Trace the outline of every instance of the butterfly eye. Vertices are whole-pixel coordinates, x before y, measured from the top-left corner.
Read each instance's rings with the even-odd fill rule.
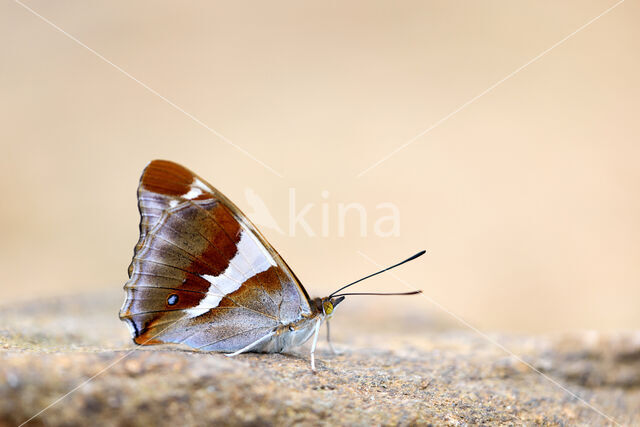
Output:
[[[326,315],[331,314],[333,310],[333,304],[329,301],[325,301],[323,304],[323,308]]]
[[[176,294],[172,294],[168,297],[167,302],[167,304],[171,306],[176,304],[178,301],[178,295]]]

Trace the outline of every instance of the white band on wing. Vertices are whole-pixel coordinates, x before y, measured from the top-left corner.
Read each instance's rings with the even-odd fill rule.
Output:
[[[218,306],[223,297],[237,290],[247,280],[255,275],[265,271],[271,267],[277,265],[275,261],[268,253],[262,249],[262,245],[257,241],[255,236],[251,233],[244,230],[241,233],[241,238],[237,245],[237,251],[224,272],[217,276],[209,275],[200,276],[210,283],[207,294],[199,303],[196,307],[185,310],[189,318],[197,317]],[[247,267],[242,272],[233,266],[242,265]]]

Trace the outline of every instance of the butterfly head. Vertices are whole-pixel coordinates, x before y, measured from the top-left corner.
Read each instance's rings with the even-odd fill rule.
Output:
[[[345,299],[345,296],[341,296],[337,297],[333,297],[335,298],[328,297],[323,299],[322,302],[322,309],[324,314],[327,318],[331,317],[334,311],[335,307]]]

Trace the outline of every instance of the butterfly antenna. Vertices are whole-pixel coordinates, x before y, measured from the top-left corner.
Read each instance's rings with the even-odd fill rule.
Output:
[[[336,295],[334,296],[337,297],[342,297],[356,295],[368,295],[389,296],[408,295],[412,295],[421,294],[423,290],[415,290],[417,291],[413,291],[398,293],[371,293],[365,292],[359,293],[361,292],[353,293],[344,293]]]
[[[426,250],[422,250],[414,255],[398,263],[379,271],[366,276],[360,279],[350,283],[340,288],[332,293],[328,298],[339,296],[348,295],[384,295],[382,294],[358,293],[342,294],[338,295],[339,292],[362,281],[387,271],[413,260],[421,256],[426,253]],[[410,295],[422,292],[420,291],[414,291],[407,293],[399,293],[383,294],[386,295]]]

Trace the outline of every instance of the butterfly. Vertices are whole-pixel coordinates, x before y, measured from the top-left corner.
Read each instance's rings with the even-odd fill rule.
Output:
[[[229,199],[197,175],[179,164],[164,160],[154,160],[143,170],[137,193],[140,214],[139,237],[128,272],[129,279],[124,286],[126,297],[120,312],[120,319],[126,323],[136,344],[145,345],[172,343],[186,345],[196,350],[226,352],[229,357],[246,352],[282,352],[303,344],[313,336],[310,355],[311,367],[315,373],[315,350],[321,323],[327,321],[327,338],[330,344],[329,320],[337,306],[349,295],[366,295],[372,293],[345,293],[341,291],[360,281],[416,258],[424,253],[423,251],[404,261],[342,287],[325,298],[311,298],[289,266],[251,222]],[[421,290],[402,294],[416,294]]]

